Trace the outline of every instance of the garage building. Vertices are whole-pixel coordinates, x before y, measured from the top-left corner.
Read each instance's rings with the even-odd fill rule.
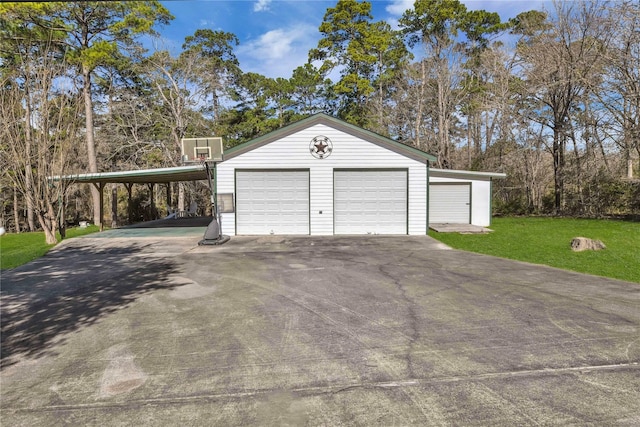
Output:
[[[429,163],[437,160],[431,155],[324,114],[317,114],[226,151],[223,162],[217,165],[217,193],[234,199],[234,212],[223,213],[222,232],[228,235],[294,234],[301,235],[368,234],[398,234],[423,235],[427,233],[429,223],[465,223],[488,227],[491,217],[491,181],[505,174],[429,169]]]
[[[280,234],[303,235],[392,234],[426,235],[431,224],[470,224],[483,227],[490,225],[492,180],[506,176],[502,173],[434,169],[429,167],[437,158],[427,153],[321,113],[307,118],[225,151],[223,161],[217,164],[215,184],[219,200],[223,201],[222,233],[228,235],[257,235]],[[51,178],[53,182],[86,183],[94,185],[102,195],[107,183],[125,184],[131,200],[131,188],[136,182],[151,185],[181,181],[207,180],[207,173],[201,162],[185,166],[156,169],[80,174]],[[117,217],[116,205],[112,203],[112,218]],[[103,206],[101,202],[99,218],[103,218]]]

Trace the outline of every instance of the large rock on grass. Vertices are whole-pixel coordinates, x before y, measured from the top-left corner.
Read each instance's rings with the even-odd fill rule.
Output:
[[[588,250],[599,250],[607,248],[602,241],[581,237],[577,237],[572,239],[571,243],[571,247],[573,251],[578,252]]]

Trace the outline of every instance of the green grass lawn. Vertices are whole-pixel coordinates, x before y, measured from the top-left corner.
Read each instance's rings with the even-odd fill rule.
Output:
[[[14,268],[38,258],[47,253],[54,245],[47,245],[45,242],[45,237],[43,232],[27,232],[29,233],[11,234],[6,234],[0,237],[0,269],[7,269]],[[66,238],[71,238],[99,231],[99,226],[90,226],[86,228],[75,227],[67,229]]]
[[[544,265],[596,275],[636,282],[640,282],[640,223],[623,221],[556,218],[495,218],[491,226],[493,233],[478,235],[464,235],[456,233],[440,233],[430,232],[431,236],[453,248]],[[572,237],[584,237],[601,240],[606,245],[606,249],[598,251],[573,252],[570,247]]]

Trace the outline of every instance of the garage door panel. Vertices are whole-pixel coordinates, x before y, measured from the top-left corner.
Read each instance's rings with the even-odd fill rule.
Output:
[[[382,170],[378,171],[334,171],[334,222],[335,234],[407,234],[407,171],[403,170],[397,171]]]
[[[429,222],[434,223],[453,223],[470,224],[470,219],[471,201],[470,197],[471,193],[471,186],[469,183],[453,184],[434,184],[432,183],[429,188]]]
[[[236,212],[237,234],[261,235],[268,234],[309,234],[309,171],[238,171],[236,178]]]

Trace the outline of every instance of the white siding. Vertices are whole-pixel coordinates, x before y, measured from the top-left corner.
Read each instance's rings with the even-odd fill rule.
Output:
[[[408,233],[414,235],[425,235],[427,230],[426,217],[426,189],[427,173],[425,164],[396,153],[323,124],[317,124],[218,164],[217,176],[218,180],[217,189],[218,193],[235,193],[235,169],[310,169],[310,235],[332,235],[334,231],[333,222],[333,169],[408,169]],[[310,141],[319,134],[330,138],[333,145],[333,150],[330,156],[324,159],[316,159],[309,152]],[[223,214],[222,226],[224,234],[234,235],[236,230],[235,214]]]
[[[491,180],[479,180],[473,182],[472,189],[472,224],[485,227],[491,225],[491,196],[492,198],[491,189]]]

